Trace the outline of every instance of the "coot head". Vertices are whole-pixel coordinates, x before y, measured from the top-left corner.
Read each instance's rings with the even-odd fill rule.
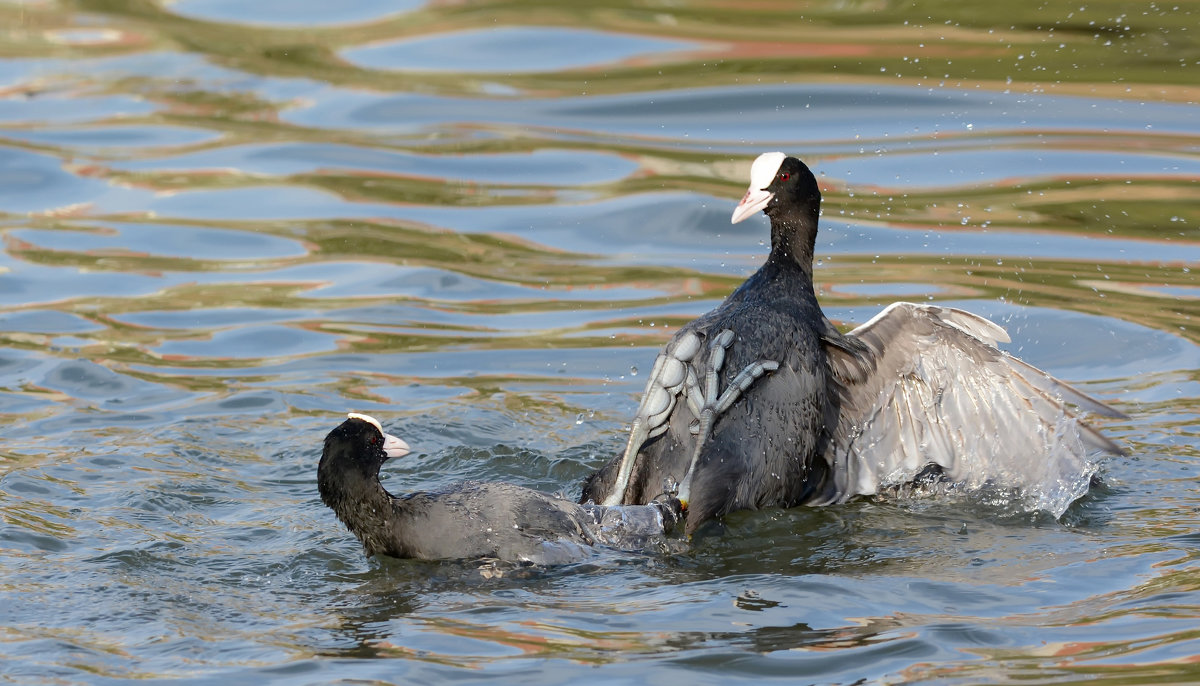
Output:
[[[752,165],[750,187],[732,214],[731,222],[737,224],[761,210],[771,219],[772,254],[768,262],[789,262],[793,260],[808,272],[811,268],[821,200],[821,194],[815,177],[806,165],[797,158],[787,156],[779,151],[761,154]]]
[[[380,468],[388,459],[402,457],[410,452],[409,446],[402,440],[383,431],[379,422],[370,416],[350,412],[348,419],[327,435],[318,471],[320,488],[324,497],[330,478],[354,476],[365,479],[376,478]]]
[[[737,224],[761,210],[774,220],[783,219],[792,214],[807,217],[819,210],[821,197],[817,181],[809,168],[797,158],[785,156],[781,151],[761,154],[752,165],[750,187],[732,215],[730,223]]]

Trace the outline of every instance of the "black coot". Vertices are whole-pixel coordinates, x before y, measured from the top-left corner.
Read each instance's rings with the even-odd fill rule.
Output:
[[[686,507],[688,534],[709,518],[738,509],[841,502],[933,474],[968,488],[990,485],[1021,492],[1057,515],[1085,490],[1094,467],[1088,459],[1090,451],[1121,452],[1115,444],[1078,420],[1064,401],[1098,414],[1122,418],[1123,414],[997,349],[996,343],[1009,340],[1002,328],[981,317],[957,309],[896,302],[864,325],[844,335],[824,316],[813,289],[813,257],[821,197],[814,174],[799,160],[777,152],[760,155],[751,168],[751,186],[733,214],[734,224],[762,210],[771,222],[771,249],[764,265],[714,310],[681,328],[656,359],[624,453],[587,478],[581,499],[608,505],[646,503],[664,493],[676,494]]]
[[[403,441],[384,432],[377,420],[355,413],[327,435],[318,469],[318,487],[322,500],[361,542],[367,555],[383,554],[400,558],[437,559],[493,558],[506,561],[556,564],[574,561],[586,555],[590,546],[601,545],[628,550],[641,550],[669,532],[680,513],[678,503],[667,499],[645,506],[607,508],[593,505],[581,505],[509,483],[460,482],[438,491],[393,496],[379,483],[379,469],[387,459],[408,454],[409,448]]]

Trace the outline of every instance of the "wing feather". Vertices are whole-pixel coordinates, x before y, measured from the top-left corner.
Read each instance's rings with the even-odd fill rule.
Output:
[[[982,317],[954,308],[898,302],[844,336],[834,332],[826,335],[829,364],[840,404],[837,425],[831,432],[825,457],[832,466],[837,493],[833,502],[907,483],[930,464],[938,465],[949,480],[971,489],[988,485],[1015,490],[1033,500],[1034,506],[1060,515],[1086,488],[1095,467],[1090,458],[1095,451],[1123,454],[1117,445],[1080,420],[1076,410],[1112,417],[1124,417],[1121,412],[995,347],[1009,339],[1002,327]]]

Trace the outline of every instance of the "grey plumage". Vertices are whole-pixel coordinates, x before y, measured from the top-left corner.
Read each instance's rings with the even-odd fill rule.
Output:
[[[988,320],[963,310],[902,302],[891,305],[873,319],[845,335],[826,333],[828,361],[840,409],[824,457],[833,469],[835,488],[819,503],[838,502],[909,482],[930,463],[939,466],[945,479],[971,490],[986,485],[1020,491],[1042,508],[1058,516],[1085,491],[1094,468],[1088,456],[1096,452],[1122,453],[1119,447],[1079,419],[1066,402],[1099,416],[1122,417],[1120,412],[998,349],[996,343],[1009,341],[1004,330]]]
[[[598,545],[627,550],[641,550],[669,532],[679,511],[669,500],[651,505],[609,508],[592,505],[582,505],[510,483],[462,481],[438,490],[392,496],[378,480],[379,469],[390,456],[386,446],[403,443],[383,432],[375,420],[363,415],[353,415],[327,435],[318,469],[318,487],[322,500],[361,542],[368,556],[379,554],[402,558],[435,559],[468,559],[485,558],[540,564],[559,564],[578,560],[590,553],[590,548]],[[406,447],[391,454],[397,457],[408,451]]]

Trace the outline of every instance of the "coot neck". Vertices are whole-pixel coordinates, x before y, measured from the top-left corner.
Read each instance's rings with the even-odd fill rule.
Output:
[[[366,474],[355,465],[345,469],[337,469],[321,463],[318,475],[318,486],[323,502],[333,510],[339,519],[366,547],[368,556],[384,549],[380,535],[391,531],[396,501],[379,482],[378,473]]]
[[[788,269],[797,268],[807,276],[806,283],[812,284],[813,264],[819,207],[819,198],[812,206],[799,208],[785,213],[780,211],[771,214],[771,233],[772,247],[767,262],[778,268]]]

